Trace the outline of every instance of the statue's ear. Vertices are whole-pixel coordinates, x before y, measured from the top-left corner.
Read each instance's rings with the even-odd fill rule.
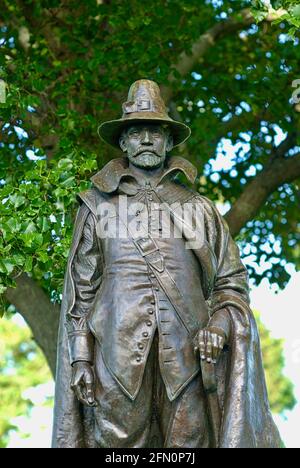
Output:
[[[124,153],[127,152],[126,137],[126,135],[124,131],[123,131],[119,139],[119,144],[121,149]]]

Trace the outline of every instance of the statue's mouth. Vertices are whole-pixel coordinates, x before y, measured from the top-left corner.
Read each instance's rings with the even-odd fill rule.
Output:
[[[155,156],[160,158],[160,157],[156,152],[156,151],[149,149],[145,149],[140,151],[135,155],[135,158],[141,156]]]

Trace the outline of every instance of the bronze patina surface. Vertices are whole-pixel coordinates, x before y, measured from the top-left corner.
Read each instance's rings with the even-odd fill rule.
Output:
[[[280,447],[280,438],[270,412],[256,324],[249,305],[248,277],[226,223],[211,202],[192,189],[177,182],[175,176],[181,173],[191,185],[197,177],[197,169],[186,159],[166,155],[170,150],[189,136],[190,130],[182,123],[174,121],[168,116],[157,84],[147,80],[140,80],[132,85],[121,119],[103,124],[98,130],[102,138],[123,151],[124,157],[112,160],[93,179],[93,189],[79,195],[79,207],[65,280],[60,328],[53,447],[64,448],[139,448],[144,447],[185,448],[274,448]]]

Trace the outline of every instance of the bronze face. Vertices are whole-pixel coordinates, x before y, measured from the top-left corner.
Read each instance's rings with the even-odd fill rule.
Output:
[[[130,162],[135,166],[142,169],[156,169],[164,165],[167,153],[172,149],[173,143],[173,139],[168,128],[161,125],[141,123],[131,126],[124,130],[120,139],[120,147],[127,156]]]

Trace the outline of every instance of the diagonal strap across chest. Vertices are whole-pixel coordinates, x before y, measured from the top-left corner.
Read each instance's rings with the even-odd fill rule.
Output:
[[[157,243],[153,237],[147,233],[143,236],[137,236],[135,232],[133,232],[128,224],[126,218],[125,220],[120,212],[119,217],[127,230],[129,238],[141,256],[142,256],[149,267],[154,274],[159,284],[172,304],[177,314],[179,319],[190,335],[195,329],[195,325],[193,317],[189,310],[183,297],[175,282],[166,266],[163,255],[158,246]]]

